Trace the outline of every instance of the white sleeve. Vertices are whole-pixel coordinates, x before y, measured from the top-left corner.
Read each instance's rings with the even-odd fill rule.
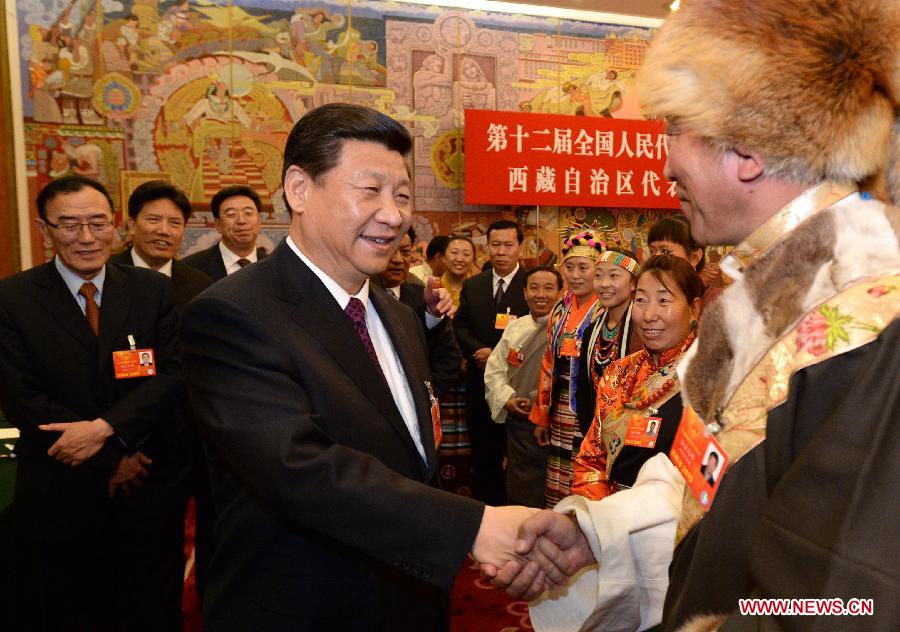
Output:
[[[680,514],[685,486],[683,478],[665,454],[658,454],[644,464],[633,487],[613,494],[599,501],[592,501],[580,496],[569,496],[556,505],[555,511],[574,515],[589,542],[598,563],[581,570],[566,587],[546,593],[529,605],[532,624],[537,632],[571,632],[588,631],[619,632],[649,629],[661,622],[663,604],[668,585],[668,571],[675,543],[675,531]]]
[[[505,423],[507,411],[504,407],[507,401],[515,395],[515,391],[506,381],[508,368],[507,363],[507,356],[510,345],[511,332],[515,329],[507,328],[497,345],[491,353],[485,366],[484,376],[485,388],[485,398],[490,410],[492,419],[497,423]]]

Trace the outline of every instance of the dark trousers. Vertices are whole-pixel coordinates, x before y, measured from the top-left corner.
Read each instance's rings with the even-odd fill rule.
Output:
[[[15,582],[11,629],[39,632],[180,632],[184,564],[182,515],[152,529],[127,532],[109,530],[82,534],[72,538],[48,540],[36,539],[21,533],[14,536],[12,550]]]
[[[506,419],[507,435],[507,464],[506,475],[507,493],[510,504],[529,506],[543,509],[545,505],[545,487],[549,446],[539,447],[534,437],[535,426],[529,419],[508,414]]]
[[[506,446],[506,425],[495,423],[491,417],[489,409],[485,400],[483,372],[470,367],[470,373],[466,385],[466,415],[472,454],[473,479],[473,497],[493,506],[507,505],[505,478],[503,468]]]

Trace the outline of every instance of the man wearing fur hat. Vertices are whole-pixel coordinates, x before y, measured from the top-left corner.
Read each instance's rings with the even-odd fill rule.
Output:
[[[863,629],[891,630],[900,628],[900,527],[900,352],[900,209],[858,192],[860,184],[886,181],[895,205],[900,196],[900,1],[891,0],[687,0],[656,35],[638,80],[646,110],[668,122],[669,152],[666,176],[675,182],[695,239],[704,244],[738,244],[721,266],[735,281],[703,315],[697,343],[679,368],[685,403],[696,413],[699,438],[714,437],[725,462],[710,493],[693,493],[678,467],[661,455],[645,464],[634,488],[615,494],[619,518],[611,520],[609,499],[594,503],[573,497],[523,523],[517,548],[541,561],[486,570],[512,593],[533,599],[556,580],[592,563],[565,592],[551,591],[531,605],[535,629],[598,629],[646,629],[662,621],[662,630]],[[873,600],[874,616],[743,616],[740,598],[805,599]],[[664,576],[675,543],[664,609],[648,601],[647,578]],[[622,518],[626,501],[641,508],[632,522]],[[619,573],[616,586],[606,580],[610,568]]]

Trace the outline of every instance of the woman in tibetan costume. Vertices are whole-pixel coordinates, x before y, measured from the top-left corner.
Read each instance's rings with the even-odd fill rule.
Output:
[[[600,306],[593,289],[594,266],[604,246],[593,231],[579,227],[573,227],[563,242],[561,272],[566,282],[568,289],[562,300],[553,308],[548,325],[548,337],[550,342],[541,365],[536,402],[529,418],[535,425],[535,438],[539,445],[549,445],[545,499],[546,505],[551,508],[561,499],[569,494],[572,478],[573,437],[578,429],[575,407],[575,395],[579,364],[580,349],[584,331],[595,318]]]
[[[632,486],[642,465],[656,454],[669,452],[682,414],[680,387],[675,368],[695,339],[696,322],[701,310],[702,282],[687,260],[669,255],[659,255],[646,261],[638,281],[632,313],[633,327],[644,346],[641,350],[611,364],[598,384],[595,418],[574,461],[574,478],[572,493],[598,500],[620,489]]]
[[[580,366],[576,394],[576,409],[579,425],[579,432],[573,447],[573,456],[577,455],[583,438],[586,434],[594,417],[597,385],[607,367],[612,362],[622,358],[636,350],[638,345],[631,326],[632,297],[634,292],[640,267],[636,259],[627,251],[609,247],[599,257],[595,267],[594,290],[602,307],[595,320],[585,331],[580,357]]]

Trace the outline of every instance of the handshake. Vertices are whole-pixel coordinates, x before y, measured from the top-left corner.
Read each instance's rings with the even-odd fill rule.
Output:
[[[505,589],[510,596],[531,601],[547,590],[564,585],[582,568],[596,561],[588,542],[573,516],[553,512],[517,506],[499,507],[487,506],[472,549],[473,556],[481,565],[481,573],[490,578],[494,586]]]

